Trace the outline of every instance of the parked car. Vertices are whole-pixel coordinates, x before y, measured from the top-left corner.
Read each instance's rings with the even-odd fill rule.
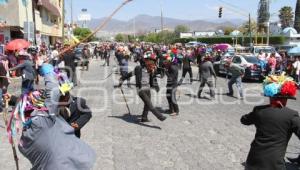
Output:
[[[228,73],[225,67],[226,61],[226,60],[230,60],[235,64],[239,65],[245,68],[245,74],[243,79],[246,80],[260,80],[263,78],[263,74],[259,61],[256,56],[255,56],[251,54],[244,54],[240,55],[236,55],[233,57],[232,58],[224,57],[220,62],[214,63],[214,67],[217,74],[229,75],[230,77],[230,73]]]
[[[217,75],[226,75],[227,73],[227,69],[226,71],[225,65],[228,60],[232,60],[232,57],[234,56],[229,56],[225,55],[224,56],[223,55],[221,59],[222,60],[216,61],[212,64],[214,64],[214,69]]]
[[[195,41],[192,41],[187,43],[186,42],[185,47],[189,48],[190,47],[205,46],[207,46],[207,44]]]

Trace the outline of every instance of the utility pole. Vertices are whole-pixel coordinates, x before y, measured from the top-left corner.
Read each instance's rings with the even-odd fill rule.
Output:
[[[33,28],[34,26],[33,30],[34,28],[33,33],[34,34],[33,37],[34,37],[33,42],[34,45],[37,45],[36,36],[36,22],[35,13],[35,9],[36,3],[35,5],[35,0],[32,0],[32,10],[33,24]]]
[[[30,41],[30,27],[29,23],[28,8],[28,0],[22,1],[26,4],[24,4],[26,8],[26,15],[27,29],[27,41]]]
[[[249,34],[250,46],[253,46],[252,41],[252,35],[251,22],[251,15],[249,12]]]
[[[134,38],[136,38],[136,20],[135,16],[133,20],[134,34]]]
[[[71,27],[73,27],[73,0],[69,0],[71,1]]]
[[[165,43],[164,31],[164,27],[163,12],[163,0],[160,1],[161,11],[161,30],[162,42]]]
[[[65,0],[63,0],[62,3],[62,44],[64,44],[65,34],[65,30],[64,32],[65,26]]]
[[[161,4],[161,31],[165,30],[164,29],[164,25],[163,16],[163,2],[162,1],[164,0],[159,1],[161,2],[160,6]]]

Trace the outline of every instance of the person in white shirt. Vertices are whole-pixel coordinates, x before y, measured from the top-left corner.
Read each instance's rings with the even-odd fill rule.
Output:
[[[299,86],[300,82],[300,56],[298,57],[296,57],[296,61],[293,63],[293,67],[295,70],[296,80],[298,83]]]
[[[262,71],[266,69],[266,55],[261,51],[260,50],[258,57],[257,57],[259,61],[261,68]]]
[[[53,61],[52,60],[53,64],[52,62],[53,66],[57,66],[56,65],[58,61],[59,52],[56,47],[52,52],[51,54],[51,58]]]

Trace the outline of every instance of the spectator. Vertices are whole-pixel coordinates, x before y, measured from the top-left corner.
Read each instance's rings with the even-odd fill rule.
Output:
[[[297,57],[295,63],[294,61],[293,66],[295,70],[295,78],[299,86],[300,82],[300,57]]]
[[[272,53],[268,61],[269,73],[269,75],[271,75],[275,74],[276,70],[276,64],[277,62],[275,57],[275,53]]]
[[[258,58],[261,68],[262,71],[265,71],[266,67],[266,58],[265,54],[261,51],[260,50],[258,57]]]
[[[31,91],[34,89],[34,83],[35,75],[36,73],[34,69],[34,65],[32,61],[31,59],[30,61],[30,56],[24,52],[20,52],[19,56],[24,56],[25,61],[17,66],[10,69],[8,70],[11,71],[12,71],[20,69],[22,72],[22,89],[21,91],[23,95],[25,93]]]
[[[8,79],[4,77],[8,76],[7,75],[7,70],[6,66],[7,61],[6,56],[1,56],[0,67],[0,77],[1,75],[0,80],[0,112],[4,111],[3,110],[2,105],[2,96],[7,93],[7,88],[9,84]]]
[[[229,73],[231,73],[231,78],[229,82],[228,83],[229,93],[227,93],[227,95],[232,97],[233,95],[233,87],[232,89],[233,84],[237,84],[236,85],[239,91],[241,101],[242,99],[243,101],[243,94],[242,83],[242,79],[245,73],[245,69],[236,64],[232,63],[232,61],[230,60],[228,60],[225,66],[228,70]]]

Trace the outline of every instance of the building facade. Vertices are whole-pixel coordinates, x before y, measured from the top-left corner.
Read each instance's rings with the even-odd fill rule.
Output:
[[[283,36],[287,37],[286,38],[285,46],[286,45],[292,46],[296,46],[300,47],[300,35],[294,28],[290,27],[286,28],[282,31]]]
[[[64,3],[63,0],[10,0],[5,3],[0,5],[0,23],[4,23],[0,27],[0,43],[6,43],[13,39],[22,38],[26,39],[38,45],[42,42],[45,42],[49,44],[53,44],[57,40],[62,38],[63,34],[63,7]]]

